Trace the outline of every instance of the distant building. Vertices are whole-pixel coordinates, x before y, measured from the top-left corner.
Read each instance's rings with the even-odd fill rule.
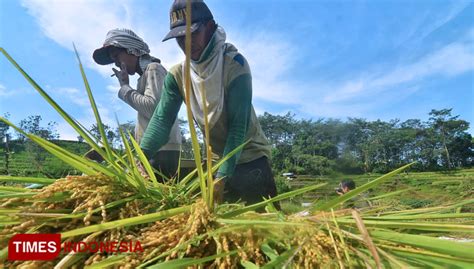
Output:
[[[297,177],[296,176],[294,173],[288,172],[286,173],[284,173],[281,175],[287,178],[287,180],[291,180]]]

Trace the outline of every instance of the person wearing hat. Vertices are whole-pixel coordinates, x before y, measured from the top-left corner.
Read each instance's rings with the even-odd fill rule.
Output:
[[[160,60],[150,55],[150,51],[148,45],[138,36],[132,31],[128,29],[115,29],[108,32],[102,47],[95,50],[93,54],[93,58],[95,62],[101,65],[106,65],[114,63],[120,70],[112,68],[114,74],[117,78],[120,86],[117,96],[137,111],[137,120],[135,128],[135,139],[140,142],[158,103],[162,92],[162,87],[164,79],[167,73],[166,69],[160,64]],[[182,138],[177,121],[173,119],[170,126],[170,131],[166,138],[163,139],[164,142],[150,159],[150,163],[158,170],[168,178],[175,176],[178,165]],[[136,89],[133,89],[129,84],[129,75],[133,75],[139,73],[139,77]]]
[[[350,180],[345,180],[341,181],[339,185],[335,190],[338,195],[343,195],[356,188],[356,185],[354,181],[349,179]]]
[[[344,203],[344,207],[352,208],[357,209],[361,209],[369,207],[372,207],[372,203],[368,199],[367,193],[361,193],[352,198]],[[337,194],[341,196],[346,194],[355,189],[356,189],[356,185],[354,181],[349,179],[348,180],[344,180],[340,182],[338,187],[335,190]]]
[[[192,16],[191,35],[191,74],[192,86],[190,90],[190,104],[195,122],[204,131],[204,104],[207,105],[210,134],[210,145],[214,154],[224,157],[236,148],[248,141],[242,150],[232,156],[218,170],[216,178],[221,180],[216,181],[215,190],[216,202],[226,201],[231,202],[242,200],[249,204],[257,203],[265,198],[276,196],[276,187],[269,161],[271,156],[271,146],[266,138],[258,121],[252,103],[252,81],[250,68],[246,60],[233,44],[226,43],[226,34],[223,28],[215,23],[213,16],[207,5],[201,0],[191,0]],[[172,67],[166,76],[161,99],[140,144],[147,156],[152,156],[160,146],[164,144],[185,97],[184,80],[184,61]],[[170,30],[163,41],[175,38],[180,48],[184,51],[186,20],[186,0],[174,0],[170,12]],[[201,93],[205,89],[207,95],[204,103],[201,97]]]

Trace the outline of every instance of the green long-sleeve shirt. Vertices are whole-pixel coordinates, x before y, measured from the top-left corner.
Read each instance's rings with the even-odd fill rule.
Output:
[[[224,107],[220,118],[210,131],[210,143],[213,153],[223,157],[240,145],[249,140],[243,150],[234,155],[220,167],[218,173],[223,176],[231,176],[234,171],[236,164],[245,163],[264,156],[270,158],[270,146],[260,127],[252,105],[252,84],[250,70],[244,57],[237,53],[231,53],[225,55],[224,64]],[[162,145],[166,143],[172,124],[176,118],[185,96],[183,84],[182,63],[171,68],[165,79],[161,98],[142,139],[140,146],[147,156],[153,156]]]

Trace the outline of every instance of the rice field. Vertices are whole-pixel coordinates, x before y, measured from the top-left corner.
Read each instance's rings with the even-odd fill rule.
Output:
[[[0,176],[0,181],[9,183],[0,187],[0,262],[8,268],[290,268],[470,268],[474,262],[474,243],[468,240],[474,232],[474,214],[469,208],[474,203],[471,180],[455,179],[428,174],[414,177],[410,172],[404,174],[413,163],[405,165],[385,175],[357,178],[358,188],[342,196],[333,196],[334,180],[319,179],[303,181],[293,186],[293,190],[254,205],[213,203],[213,174],[225,160],[241,149],[243,144],[214,165],[201,166],[200,152],[189,107],[188,114],[197,169],[179,181],[171,179],[165,183],[158,182],[151,167],[136,141],[127,133],[121,132],[125,152],[117,152],[108,143],[91,89],[79,58],[79,66],[100,133],[104,139],[98,143],[94,137],[51,98],[20,66],[4,49],[0,48],[2,53],[33,87],[76,131],[84,140],[104,158],[105,163],[99,164],[34,135],[26,133],[4,118],[0,119],[59,159],[81,172],[83,176],[69,176],[57,179],[38,177]],[[45,234],[60,234],[61,250],[55,258],[47,261],[9,260],[8,241],[17,234]],[[93,242],[129,242],[135,251],[119,251],[105,248],[98,251],[78,251],[74,246],[79,243],[90,246]],[[395,197],[409,198],[410,196],[396,192],[405,187],[415,195],[421,188],[431,201],[417,206],[394,203]],[[273,202],[293,201],[311,201],[304,214],[275,210]],[[368,191],[376,204],[372,207],[354,209],[343,205]],[[186,67],[189,71],[190,34],[188,22],[186,49]],[[24,188],[28,182],[45,185],[39,189]],[[454,193],[447,199],[434,199],[448,190]],[[190,83],[189,72],[185,77],[188,91]],[[138,164],[142,165],[149,176],[144,175]],[[432,193],[425,189],[440,190]],[[211,149],[206,148],[208,157]]]
[[[373,189],[368,190],[366,193],[368,199],[378,206],[387,205],[394,208],[406,209],[410,209],[442,205],[448,203],[453,203],[465,199],[470,199],[474,198],[474,169],[461,169],[445,172],[411,172],[408,170],[394,177],[392,181],[384,183]],[[334,190],[342,179],[352,179],[359,186],[371,181],[381,175],[373,174],[368,175],[348,175],[327,177],[302,175],[292,180],[288,180],[283,177],[279,179],[284,181],[293,189],[294,189],[317,183],[328,183],[325,187],[307,193],[302,196],[287,202],[283,203],[284,211],[293,212],[304,210],[302,204],[315,203],[319,203],[337,197],[337,195]],[[474,212],[474,207],[471,205],[467,205],[462,208],[462,212]]]

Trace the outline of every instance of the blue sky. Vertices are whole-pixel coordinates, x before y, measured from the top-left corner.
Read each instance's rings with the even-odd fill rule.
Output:
[[[208,4],[217,22],[226,29],[228,42],[233,43],[249,61],[253,77],[253,103],[257,113],[283,114],[289,111],[304,119],[361,117],[370,120],[410,119],[415,118],[427,120],[430,109],[453,108],[453,113],[474,124],[474,1],[374,1],[304,1],[276,0],[272,1],[230,0],[208,0]],[[31,76],[68,112],[87,127],[94,122],[72,47],[73,41],[78,49],[104,121],[110,125],[115,125],[115,115],[123,122],[135,119],[135,112],[117,97],[118,83],[111,76],[111,66],[96,66],[91,57],[93,50],[101,45],[108,30],[123,27],[132,29],[148,43],[152,52],[168,68],[185,58],[174,41],[161,42],[169,27],[168,14],[171,1],[155,0],[144,1],[122,0],[107,1],[29,0],[16,1],[0,0],[0,46],[6,49]],[[62,139],[76,139],[76,134],[2,56],[0,60],[0,115],[9,112],[11,121],[16,123],[30,115],[42,115],[44,126],[49,121],[56,121]],[[472,125],[469,133],[474,134]]]

